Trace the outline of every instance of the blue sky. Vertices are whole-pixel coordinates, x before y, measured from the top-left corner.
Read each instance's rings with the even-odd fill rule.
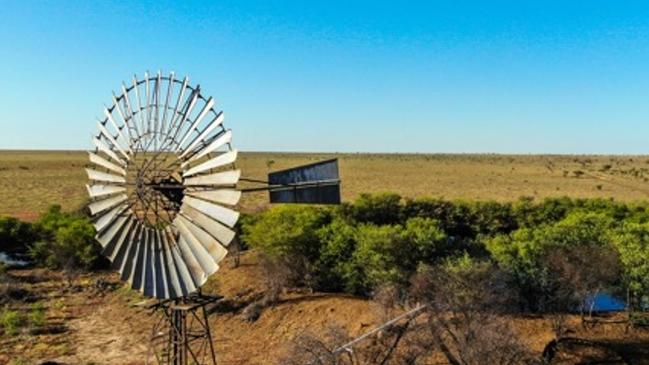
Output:
[[[649,3],[641,1],[592,1],[428,1],[424,2],[280,1],[199,1],[148,2],[4,1],[0,9],[0,149],[89,149],[95,121],[121,82],[147,70],[186,74],[225,111],[227,126],[233,129],[235,145],[241,150],[284,151],[565,153],[649,153]]]

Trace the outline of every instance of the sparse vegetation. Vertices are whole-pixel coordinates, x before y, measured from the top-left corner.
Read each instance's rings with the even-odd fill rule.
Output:
[[[430,349],[441,351],[449,362],[460,364],[489,363],[516,363],[512,358],[533,360],[529,348],[512,325],[511,313],[534,312],[551,319],[556,344],[564,343],[575,326],[569,322],[569,312],[589,313],[588,300],[601,292],[629,298],[630,324],[639,328],[647,323],[646,307],[649,295],[649,204],[612,201],[608,199],[539,198],[557,194],[599,196],[604,192],[598,177],[605,173],[606,193],[637,197],[609,179],[625,179],[625,184],[646,179],[645,160],[606,160],[583,158],[571,161],[555,158],[540,165],[549,179],[538,182],[531,158],[486,156],[346,155],[340,163],[378,165],[398,160],[406,165],[429,164],[419,169],[458,168],[457,162],[478,169],[483,186],[494,186],[505,176],[526,189],[490,192],[459,184],[450,192],[448,179],[428,180],[426,186],[415,185],[403,197],[395,193],[361,194],[357,188],[366,182],[353,179],[342,188],[347,197],[359,197],[338,207],[280,206],[264,212],[262,205],[252,205],[261,212],[244,216],[236,229],[241,229],[241,249],[255,248],[260,258],[255,264],[262,277],[255,289],[249,288],[230,312],[261,327],[286,304],[322,292],[342,292],[393,304],[392,316],[418,300],[437,308],[446,308],[447,317],[428,313],[425,323],[401,324],[387,331],[361,351],[368,364],[377,359],[392,359],[386,363],[411,363],[431,354]],[[0,218],[0,238],[18,250],[27,248],[38,265],[67,269],[97,267],[99,250],[90,221],[67,204],[65,209],[55,206],[30,224],[13,218]],[[0,317],[4,333],[20,333],[24,327],[43,327],[55,311],[69,311],[69,303],[57,298],[48,303],[31,295],[23,295],[28,311],[19,312],[12,306],[5,307]],[[142,299],[137,293],[125,287],[114,294],[123,302],[130,305]],[[289,155],[290,159],[274,158],[273,169],[297,163],[307,155]],[[338,342],[305,335],[303,344],[326,344]],[[0,183],[4,173],[35,173],[36,169],[9,168],[0,171]],[[562,171],[582,171],[579,179],[562,179]],[[431,197],[419,197],[431,187],[442,187]],[[348,339],[358,332],[345,330],[337,339]],[[92,286],[93,280],[86,276],[77,286]],[[528,198],[512,199],[518,191],[527,191]],[[454,199],[464,187],[462,200],[441,199],[442,194]],[[495,197],[498,201],[474,201],[481,196]],[[436,298],[422,296],[422,290],[438,293]],[[247,162],[257,164],[258,155],[252,154]],[[236,265],[230,270],[247,270],[246,265]],[[453,341],[451,334],[461,334],[462,341]],[[264,308],[274,305],[281,306],[263,314]],[[270,167],[260,160],[264,174]],[[397,341],[397,352],[387,353]],[[495,301],[492,291],[501,295]],[[477,306],[466,306],[467,299]],[[481,170],[485,163],[492,169]],[[373,177],[400,180],[394,177]]]
[[[5,334],[11,336],[16,335],[20,330],[26,323],[24,316],[17,310],[11,310],[5,307],[0,313],[0,323],[2,327]]]
[[[277,170],[338,156],[343,184],[342,193],[344,201],[356,200],[361,194],[391,191],[408,198],[431,197],[449,199],[512,201],[521,196],[532,196],[535,190],[537,199],[549,197],[596,198],[611,197],[623,201],[635,201],[647,198],[646,178],[648,169],[646,158],[634,158],[632,162],[625,157],[609,156],[590,156],[591,163],[581,164],[585,158],[569,156],[536,156],[420,154],[361,154],[240,153],[237,164],[247,177],[264,180],[270,169]],[[87,153],[80,151],[1,151],[0,159],[0,215],[12,215],[24,220],[33,221],[50,205],[58,202],[66,212],[75,211],[87,201],[85,185],[88,179],[82,167],[88,164]],[[267,193],[244,194],[239,207],[244,212],[255,213],[268,207]],[[609,181],[601,191],[592,188],[603,174]],[[578,169],[589,174],[577,179],[571,173]],[[628,173],[632,168],[645,173],[645,178]],[[611,169],[600,171],[603,165],[611,165]],[[23,165],[30,169],[19,169]]]
[[[39,239],[29,246],[29,255],[39,264],[50,268],[70,270],[89,269],[99,264],[100,260],[100,245],[94,240],[95,229],[87,218],[74,214],[61,212],[61,206],[55,205],[39,218],[34,225],[39,233]]]

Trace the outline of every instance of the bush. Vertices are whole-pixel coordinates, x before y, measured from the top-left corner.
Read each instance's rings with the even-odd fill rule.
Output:
[[[629,290],[636,303],[636,307],[640,305],[644,298],[649,297],[649,223],[637,224],[639,223],[630,223],[623,226],[613,237],[613,241],[619,253],[623,272],[623,278],[625,285]]]
[[[448,201],[428,198],[403,200],[396,194],[364,194],[354,202],[331,208],[304,206],[281,206],[242,220],[243,239],[251,246],[266,254],[275,268],[284,267],[290,272],[290,282],[320,290],[369,295],[378,287],[384,285],[404,286],[421,265],[434,266],[447,258],[465,254],[474,259],[490,260],[506,272],[518,294],[522,305],[533,310],[547,309],[552,300],[564,307],[574,306],[580,298],[594,291],[614,291],[621,283],[639,300],[649,296],[649,232],[649,203],[627,204],[605,199],[582,199],[554,198],[536,202],[531,198],[522,198],[513,203]],[[287,274],[283,270],[275,269],[282,283]],[[598,270],[597,262],[605,262],[606,270]]]
[[[605,247],[610,246],[610,238],[609,233],[613,223],[612,219],[601,213],[584,213],[575,211],[562,220],[554,224],[548,224],[533,228],[526,228],[517,230],[510,235],[500,235],[486,240],[486,246],[492,257],[502,269],[508,272],[514,279],[524,305],[533,310],[539,310],[547,299],[556,295],[551,262],[546,260],[551,252],[579,250],[583,255],[596,254],[592,247]]]
[[[285,263],[292,272],[293,279],[299,282],[301,278],[304,282],[305,276],[312,276],[313,271],[320,254],[321,243],[317,233],[320,228],[330,222],[331,218],[330,210],[308,206],[298,206],[278,206],[261,215],[253,224],[243,225],[244,239],[252,248],[260,249],[271,259]]]
[[[316,278],[316,286],[319,290],[330,291],[342,291],[353,292],[359,280],[354,272],[353,266],[350,266],[350,260],[357,246],[357,226],[348,222],[340,217],[336,217],[330,224],[323,227],[318,231],[318,237],[322,245],[316,265],[317,269]]]
[[[25,322],[25,318],[17,311],[10,310],[5,308],[0,314],[0,323],[4,329],[4,333],[11,336],[16,334],[19,332],[20,328],[24,326]]]
[[[25,253],[29,245],[36,239],[37,235],[31,224],[24,222],[12,217],[0,217],[0,243],[2,243],[2,251],[11,253],[16,252]]]
[[[27,317],[30,326],[37,327],[42,327],[45,323],[45,310],[44,306],[41,302],[37,302],[32,305]]]
[[[458,201],[452,202],[439,199],[425,198],[418,198],[420,199],[407,200],[403,208],[403,216],[407,219],[416,217],[433,219],[438,221],[445,232],[450,236],[456,237],[471,238],[475,237],[476,233],[471,223],[471,209],[470,204]]]
[[[89,269],[97,266],[102,260],[100,256],[101,246],[95,241],[95,231],[93,226],[87,218],[61,212],[60,206],[56,205],[50,208],[35,224],[40,234],[40,239],[29,248],[29,255],[40,265],[56,269],[70,269],[74,268]]]
[[[406,221],[403,237],[406,244],[401,251],[401,256],[402,265],[410,271],[414,273],[420,262],[431,264],[438,260],[450,254],[458,247],[453,247],[447,235],[442,229],[439,221],[428,218],[411,218]]]
[[[402,235],[404,229],[400,226],[393,226],[389,225],[379,226],[368,224],[359,227],[357,237],[357,247],[350,261],[344,274],[347,290],[357,294],[370,294],[372,289],[376,286],[383,283],[403,283],[407,278],[400,268],[399,258],[401,254],[400,250],[403,242]]]
[[[398,194],[390,193],[382,193],[378,194],[361,194],[359,198],[352,204],[344,204],[342,209],[345,215],[350,219],[360,223],[370,223],[378,225],[393,224],[399,224],[401,217],[401,213],[402,207],[400,203],[401,198]]]

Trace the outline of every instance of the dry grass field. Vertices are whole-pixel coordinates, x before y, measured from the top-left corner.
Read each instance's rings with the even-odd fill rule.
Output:
[[[343,199],[350,200],[365,192],[395,192],[407,197],[429,196],[453,199],[509,201],[526,195],[538,199],[560,196],[612,198],[623,201],[643,200],[649,197],[649,156],[572,156],[550,155],[400,154],[322,154],[300,153],[255,153],[241,153],[238,164],[247,178],[265,179],[267,172],[333,157],[339,157]],[[0,214],[13,215],[31,221],[50,204],[59,203],[67,210],[79,208],[84,204],[87,195],[84,187],[86,176],[83,167],[88,165],[87,154],[82,151],[0,151]],[[243,211],[250,212],[267,207],[267,193],[247,193],[240,204]]]

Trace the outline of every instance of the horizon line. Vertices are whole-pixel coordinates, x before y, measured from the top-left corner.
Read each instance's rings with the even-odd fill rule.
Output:
[[[645,153],[590,153],[586,152],[582,153],[541,152],[385,152],[363,151],[302,151],[280,150],[239,150],[239,152],[244,153],[277,154],[310,154],[315,155],[319,154],[340,155],[430,155],[480,155],[503,156],[608,156],[631,157],[649,156],[649,152]],[[7,152],[13,153],[20,152],[86,152],[93,151],[93,149],[4,149],[0,148],[0,153]]]

